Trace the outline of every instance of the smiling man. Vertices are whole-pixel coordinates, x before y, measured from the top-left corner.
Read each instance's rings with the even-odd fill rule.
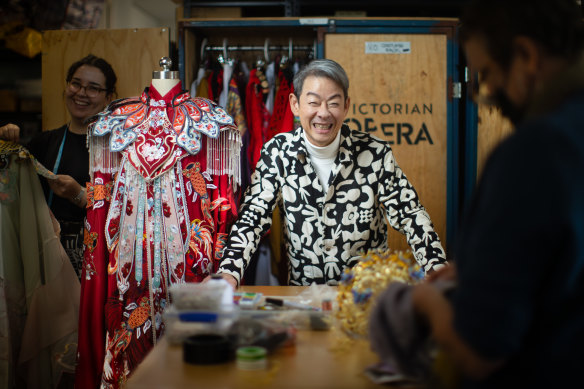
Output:
[[[336,284],[340,279],[344,269],[358,263],[361,251],[372,249],[387,249],[387,218],[391,226],[405,235],[418,263],[427,271],[436,270],[445,262],[445,253],[427,212],[420,203],[416,192],[396,162],[389,144],[363,132],[355,131],[343,124],[350,104],[348,93],[349,81],[343,68],[335,61],[324,59],[311,61],[294,77],[294,93],[289,96],[293,113],[300,118],[301,127],[292,132],[279,134],[263,146],[260,158],[243,202],[238,219],[231,231],[219,272],[234,286],[238,284],[262,237],[271,226],[273,211],[277,203],[282,214],[289,267],[289,281],[290,285]]]

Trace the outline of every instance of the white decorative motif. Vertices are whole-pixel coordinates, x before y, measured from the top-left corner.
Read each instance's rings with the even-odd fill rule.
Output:
[[[404,233],[420,264],[426,270],[441,266],[445,259],[445,254],[427,212],[420,203],[415,191],[401,170],[395,163],[390,145],[367,134],[342,127],[338,160],[333,168],[328,191],[324,192],[312,167],[304,156],[306,152],[301,128],[293,132],[278,134],[265,144],[253,175],[237,221],[231,230],[230,245],[224,252],[221,270],[239,277],[243,272],[243,261],[249,261],[265,231],[270,228],[272,210],[278,203],[284,216],[288,258],[290,262],[290,285],[306,285],[338,281],[344,268],[354,265],[364,249],[387,248],[387,217],[392,227]]]

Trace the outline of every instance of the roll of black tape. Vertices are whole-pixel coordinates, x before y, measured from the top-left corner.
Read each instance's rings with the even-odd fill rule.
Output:
[[[234,356],[234,348],[232,343],[228,337],[220,335],[210,334],[202,334],[189,337],[183,343],[183,360],[188,363],[195,364],[218,364],[230,361]]]

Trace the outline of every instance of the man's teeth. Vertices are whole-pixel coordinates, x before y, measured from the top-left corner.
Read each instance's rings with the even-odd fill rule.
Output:
[[[315,127],[322,129],[327,129],[331,126],[328,124],[314,124]]]
[[[84,101],[74,100],[75,104],[80,105],[86,106],[90,104],[89,103]]]

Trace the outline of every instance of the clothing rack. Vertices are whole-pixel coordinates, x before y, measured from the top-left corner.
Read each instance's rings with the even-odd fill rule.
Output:
[[[269,58],[268,52],[273,51],[288,51],[288,58],[292,58],[294,51],[300,51],[309,52],[312,58],[316,58],[317,48],[316,40],[312,45],[292,45],[292,39],[290,39],[288,45],[270,45],[269,39],[266,39],[263,46],[255,45],[235,45],[229,46],[227,43],[227,39],[223,39],[223,46],[207,46],[207,39],[205,38],[202,43],[201,48],[201,58],[207,52],[223,52],[223,58],[228,58],[228,53],[231,51],[263,51],[265,59],[267,62]]]
[[[226,51],[264,51],[264,46],[228,46]],[[293,46],[293,51],[314,51],[314,46],[300,45],[298,46]],[[269,46],[268,49],[270,51],[281,51],[288,50],[290,47],[282,45],[283,46],[274,45],[276,46]],[[225,48],[222,46],[208,46],[204,49],[207,51],[224,51]]]

